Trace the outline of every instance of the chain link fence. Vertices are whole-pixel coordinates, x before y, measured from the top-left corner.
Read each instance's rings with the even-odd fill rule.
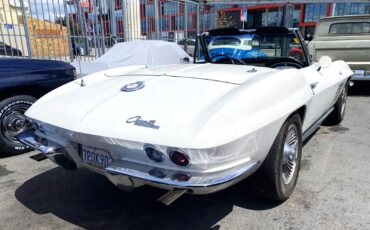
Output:
[[[8,57],[19,58],[23,57],[60,60],[70,62],[77,58],[81,60],[93,60],[107,52],[115,43],[143,39],[151,39],[164,40],[177,43],[188,48],[198,33],[207,28],[206,23],[210,16],[206,14],[199,16],[200,12],[205,10],[205,7],[196,2],[185,0],[180,1],[164,0],[0,0],[0,58]]]

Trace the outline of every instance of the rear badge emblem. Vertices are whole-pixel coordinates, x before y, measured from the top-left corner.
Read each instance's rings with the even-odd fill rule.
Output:
[[[126,85],[121,88],[121,91],[127,92],[131,92],[139,90],[145,87],[145,85],[143,81],[138,81],[136,82],[130,83]]]
[[[136,117],[132,117],[126,120],[126,123],[133,123],[134,125],[148,128],[155,129],[159,129],[160,126],[156,125],[155,126],[156,120],[148,120],[148,121],[141,119],[141,116],[134,116]]]

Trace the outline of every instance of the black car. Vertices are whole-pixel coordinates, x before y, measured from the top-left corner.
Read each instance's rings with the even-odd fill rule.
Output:
[[[11,56],[22,56],[22,52],[19,50],[3,43],[1,41],[0,43],[0,55]]]
[[[8,58],[4,59],[0,59],[0,145],[0,155],[7,154],[19,154],[27,151],[27,147],[20,143],[15,136],[31,126],[26,120],[24,113],[36,100],[45,94],[54,89],[75,79],[76,76],[74,67],[67,63],[59,61],[28,59],[13,59]]]

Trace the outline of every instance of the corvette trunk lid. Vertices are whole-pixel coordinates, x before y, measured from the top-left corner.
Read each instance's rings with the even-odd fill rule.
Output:
[[[261,67],[240,65],[220,64],[195,64],[191,65],[187,64],[180,65],[165,66],[150,68],[146,68],[136,71],[130,74],[141,75],[164,76],[187,78],[194,79],[208,80],[221,82],[235,84],[243,84],[256,77],[268,75],[277,71],[277,70],[269,68]],[[111,77],[117,74],[111,73]],[[116,76],[120,76],[119,74]]]
[[[256,73],[244,73],[253,67],[243,66],[236,66],[226,77],[211,68],[213,67],[224,73],[229,73],[217,65],[184,65],[184,67],[170,70],[166,68],[144,68],[123,74],[122,71],[114,70],[98,74],[97,78],[91,77],[84,78],[85,86],[81,87],[78,80],[54,91],[37,101],[25,114],[30,118],[72,131],[95,135],[134,141],[156,143],[165,145],[169,143],[181,147],[184,143],[180,140],[193,140],[206,123],[221,110],[227,103],[238,95],[243,88],[241,84],[254,77]],[[143,81],[145,87],[129,92],[121,91],[124,86]],[[139,117],[141,121],[135,125]],[[201,71],[203,66],[207,68]],[[261,69],[261,73],[266,71]],[[195,142],[191,144],[197,146]]]

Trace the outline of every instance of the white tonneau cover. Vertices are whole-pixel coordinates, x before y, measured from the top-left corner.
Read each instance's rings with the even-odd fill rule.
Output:
[[[115,44],[109,51],[99,58],[94,61],[84,62],[75,61],[71,63],[76,69],[78,75],[86,75],[112,68],[134,65],[156,66],[182,63],[182,59],[186,57],[192,60],[192,59],[180,46],[175,43],[156,40],[139,40],[141,41],[124,42]]]

